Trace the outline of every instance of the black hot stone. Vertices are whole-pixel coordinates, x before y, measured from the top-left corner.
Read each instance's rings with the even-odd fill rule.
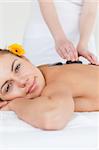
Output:
[[[59,62],[54,65],[63,65],[63,63]]]
[[[82,61],[70,61],[72,60],[68,61],[67,60],[66,64],[76,64],[74,63],[78,64],[82,64]]]

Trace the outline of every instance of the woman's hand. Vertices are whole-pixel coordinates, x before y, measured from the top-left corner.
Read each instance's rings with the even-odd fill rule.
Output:
[[[77,49],[78,53],[78,56],[82,56],[87,59],[90,63],[97,65],[99,65],[99,63],[96,56],[94,54],[87,50],[84,49],[86,48],[83,48],[78,45]]]
[[[77,61],[78,59],[78,55],[77,51],[74,47],[72,43],[73,42],[71,42],[65,38],[61,38],[57,40],[55,40],[55,44],[56,50],[60,56],[64,59],[73,61]]]
[[[10,110],[9,106],[9,102],[7,101],[0,101],[0,111],[9,111]]]
[[[31,99],[28,98],[17,98],[9,101],[0,101],[0,109],[1,111],[11,111],[11,105],[17,101],[31,100]],[[34,100],[32,99],[32,100]]]

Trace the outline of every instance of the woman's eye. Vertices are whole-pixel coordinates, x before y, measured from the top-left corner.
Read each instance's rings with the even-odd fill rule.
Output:
[[[17,73],[19,71],[21,64],[18,64],[15,68],[15,73]]]
[[[7,83],[7,85],[4,91],[5,91],[5,93],[9,92],[10,89],[12,85],[10,82],[8,85]]]

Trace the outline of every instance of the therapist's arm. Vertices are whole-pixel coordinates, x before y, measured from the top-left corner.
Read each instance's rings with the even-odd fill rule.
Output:
[[[54,4],[54,1],[52,0],[39,0],[40,7],[42,15],[52,35],[55,41],[55,46],[58,53],[63,59],[71,60],[73,61],[78,59],[77,51],[76,50],[73,45],[71,41],[69,41],[67,36],[65,34],[61,25],[58,14],[57,13],[56,8]],[[68,51],[71,50],[71,52],[69,55],[67,51]],[[68,19],[67,22],[68,24]]]
[[[86,50],[84,49],[87,49],[89,40],[92,32],[93,32],[93,26],[94,28],[96,18],[97,10],[98,1],[96,0],[84,0],[84,4],[83,6],[81,15],[80,20],[80,40],[78,44],[78,50],[82,49]]]
[[[55,8],[53,0],[47,0],[49,1],[45,0],[39,0],[40,7],[43,17],[51,32],[55,40],[56,40],[61,37],[64,38],[65,37],[64,32],[59,21],[58,14],[57,16],[56,8]]]

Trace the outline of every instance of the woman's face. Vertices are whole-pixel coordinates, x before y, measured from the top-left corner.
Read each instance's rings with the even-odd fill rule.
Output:
[[[45,81],[43,76],[39,69],[31,64],[30,62],[23,58],[20,58],[11,54],[6,54],[1,56],[0,57],[0,98],[3,100],[12,100],[16,98],[23,97],[30,98],[34,98],[40,95],[42,90],[43,89],[45,85]]]

